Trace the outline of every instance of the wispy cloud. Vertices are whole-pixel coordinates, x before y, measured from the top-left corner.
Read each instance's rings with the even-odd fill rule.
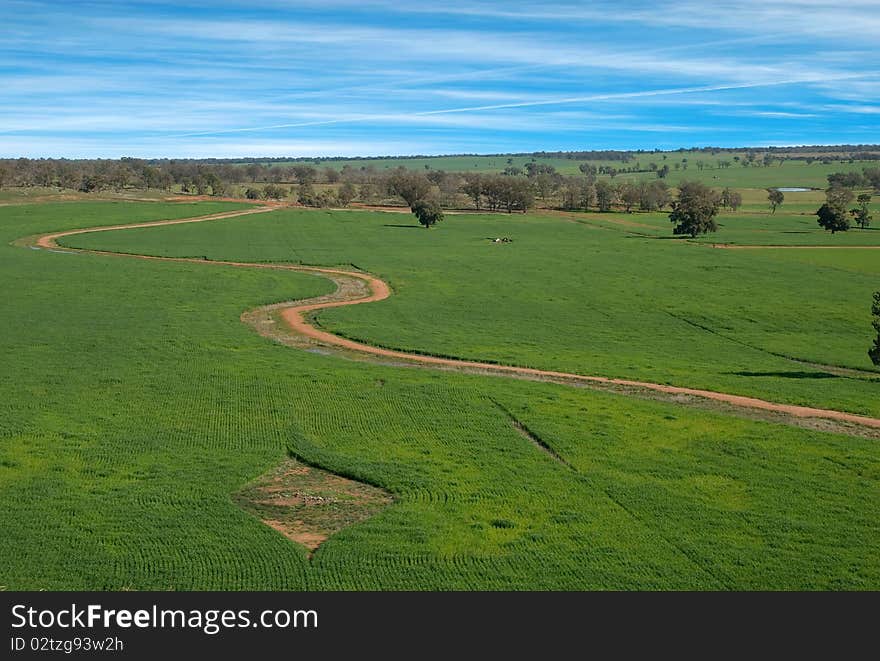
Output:
[[[437,152],[739,144],[746,138],[759,142],[876,141],[880,116],[880,77],[874,65],[880,54],[880,23],[875,0],[854,0],[838,5],[818,0],[731,0],[706,4],[695,0],[592,2],[517,0],[402,3],[389,0],[251,0],[247,4],[234,0],[140,0],[136,4],[97,0],[75,6],[36,0],[8,0],[0,52],[0,153],[38,155],[67,148],[67,155],[171,154],[256,154],[261,149],[290,149],[292,153]]]
[[[585,96],[518,101],[486,105],[438,109],[415,112],[408,115],[393,115],[381,114],[339,117],[309,121],[259,126],[232,128],[223,130],[183,133],[174,137],[190,137],[226,133],[249,132],[318,126],[347,123],[371,122],[432,117],[457,113],[473,113],[489,111],[589,103],[607,101],[636,100],[649,97],[672,96],[734,90],[738,90],[817,82],[813,78],[794,78],[789,80],[680,88],[664,89],[589,95]],[[803,114],[765,111],[751,111],[752,116],[781,117],[795,117],[816,116]],[[846,78],[859,77],[855,75]]]

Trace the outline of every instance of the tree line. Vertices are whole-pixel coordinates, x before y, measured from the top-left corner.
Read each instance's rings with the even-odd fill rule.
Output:
[[[476,210],[523,212],[534,207],[537,198],[546,204],[558,201],[566,209],[596,209],[606,212],[618,205],[626,209],[657,210],[669,203],[668,187],[661,182],[643,183],[623,182],[615,184],[596,178],[608,170],[582,163],[582,177],[560,175],[552,165],[530,161],[522,168],[510,166],[502,174],[457,173],[440,170],[378,169],[371,164],[358,167],[347,164],[340,170],[304,164],[282,165],[253,162],[239,165],[188,160],[150,161],[132,158],[91,160],[29,159],[0,159],[0,186],[57,187],[88,193],[129,189],[153,189],[219,197],[238,194],[238,185],[244,186],[243,195],[249,199],[294,199],[303,205],[319,207],[346,206],[356,199],[368,204],[380,202],[391,196],[401,197],[409,206],[414,200],[410,190],[423,191],[417,199],[430,199],[445,207],[459,207],[461,196],[471,201]]]

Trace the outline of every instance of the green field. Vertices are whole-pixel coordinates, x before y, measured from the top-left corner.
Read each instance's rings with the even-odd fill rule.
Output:
[[[699,152],[675,152],[634,154],[633,159],[627,162],[619,160],[589,160],[557,157],[489,155],[385,158],[273,162],[272,166],[303,164],[319,168],[331,168],[339,170],[347,166],[357,170],[371,167],[379,172],[400,167],[421,171],[432,169],[453,172],[498,173],[511,166],[522,168],[529,162],[551,165],[559,172],[566,175],[580,175],[579,166],[584,162],[598,167],[605,166],[617,169],[639,168],[647,170],[652,161],[660,167],[667,165],[671,168],[666,181],[675,186],[682,180],[699,180],[713,186],[730,186],[743,188],[789,187],[826,188],[828,173],[860,171],[867,167],[878,167],[878,161],[858,161],[836,160],[827,164],[820,162],[808,163],[802,160],[788,160],[765,167],[760,165],[743,166],[733,160],[735,156],[743,157],[745,152],[712,154]],[[655,173],[646,171],[637,173],[619,173],[616,179],[655,179]],[[720,168],[717,161],[730,161],[731,166]],[[698,162],[703,164],[703,170],[698,167]],[[682,162],[683,158],[687,161],[687,167]]]
[[[871,274],[845,268],[856,251],[841,251],[839,259],[824,267],[776,257],[776,252],[717,250],[670,238],[670,224],[662,214],[450,215],[442,226],[426,233],[407,215],[366,212],[326,212],[291,210],[248,219],[71,237],[69,245],[116,251],[250,261],[285,261],[316,265],[353,265],[381,276],[395,289],[395,296],[381,303],[327,311],[321,315],[321,325],[343,335],[388,347],[463,358],[696,387],[862,413],[880,414],[876,372],[868,359],[871,294],[878,284]],[[709,242],[753,233],[769,243],[784,241],[786,230],[758,233],[768,216],[737,214]],[[788,358],[871,371],[867,375],[830,378]],[[783,227],[798,226],[802,217],[777,213],[773,221]],[[632,234],[652,229],[616,224],[612,221],[657,225],[656,235]],[[809,236],[814,243],[831,242],[833,237],[816,227]],[[514,243],[498,246],[487,239],[510,236]],[[839,237],[858,237],[855,230]]]
[[[722,211],[717,217],[718,231],[698,237],[690,242],[708,245],[717,244],[772,246],[880,246],[880,228],[873,226],[863,229],[853,226],[850,231],[832,234],[818,226],[815,211],[822,202],[810,201],[799,201],[796,194],[808,198],[818,198],[821,194],[811,193],[795,194],[789,193],[783,206],[772,215],[765,202],[747,203],[736,213]],[[678,241],[671,237],[668,213],[641,213],[637,214],[607,213],[597,214],[568,215],[584,224],[627,233],[634,237],[639,236]],[[835,263],[844,264],[855,255],[855,251],[848,251]],[[871,207],[871,212],[876,215],[880,212],[880,205],[876,201]]]
[[[23,236],[67,228],[202,215],[242,204],[76,203],[0,207],[0,267],[5,294],[0,304],[0,503],[0,585],[13,589],[876,589],[880,586],[880,459],[876,440],[819,432],[670,403],[564,386],[375,364],[293,349],[262,338],[238,319],[253,306],[328,293],[330,282],[305,274],[30,250],[10,243]],[[376,344],[453,356],[666,382],[879,415],[878,373],[868,361],[870,294],[877,289],[877,253],[870,251],[718,250],[674,239],[662,214],[451,215],[430,233],[414,226],[410,215],[289,210],[223,221],[68,237],[66,245],[145,254],[354,266],[381,275],[395,290],[390,300],[322,313],[320,325]],[[388,490],[395,502],[380,514],[331,537],[313,556],[234,504],[233,495],[284,459],[289,450],[304,461]],[[766,233],[773,244],[801,226],[797,212],[768,218],[755,209],[722,219],[725,227],[709,241],[727,242]],[[791,358],[865,370],[842,377]],[[556,454],[542,450],[515,428],[515,420]],[[828,244],[841,240],[814,230],[808,240]],[[492,245],[495,236],[511,236],[512,244]]]

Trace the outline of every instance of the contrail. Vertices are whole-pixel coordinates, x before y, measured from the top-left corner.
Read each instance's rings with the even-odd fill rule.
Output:
[[[633,92],[611,93],[486,105],[450,108],[409,113],[410,117],[426,117],[447,114],[558,105],[598,101],[676,95],[777,86],[808,83],[835,81],[869,77],[869,74],[853,74],[829,78],[798,78],[776,81],[729,84],[648,90]],[[393,114],[375,114],[362,116],[270,125],[175,134],[169,137],[191,137],[292,128],[297,128],[363,122],[394,118]]]

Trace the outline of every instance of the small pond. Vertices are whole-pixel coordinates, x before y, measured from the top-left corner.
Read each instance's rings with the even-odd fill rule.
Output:
[[[777,187],[776,190],[783,192],[808,192],[813,190],[809,188],[795,187]]]

